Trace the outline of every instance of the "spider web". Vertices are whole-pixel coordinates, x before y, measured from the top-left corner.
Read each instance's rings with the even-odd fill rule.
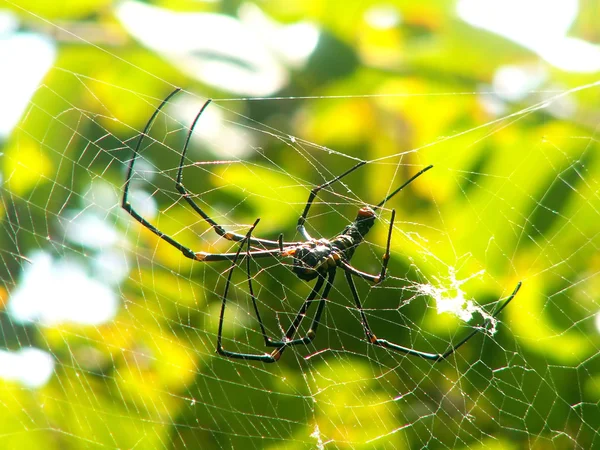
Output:
[[[295,227],[311,189],[332,179],[363,159],[368,164],[320,192],[307,220],[307,229],[314,238],[332,238],[354,219],[359,207],[375,205],[427,164],[435,166],[383,205],[375,225],[351,261],[359,270],[379,273],[392,210],[396,210],[388,278],[378,286],[356,279],[358,294],[377,337],[426,352],[441,352],[476,328],[482,331],[444,362],[434,363],[371,345],[367,341],[351,294],[339,270],[314,342],[288,349],[276,365],[224,358],[215,354],[219,315],[230,263],[195,263],[133,220],[120,206],[129,160],[145,124],[172,86],[112,52],[94,56],[152,79],[153,93],[55,66],[31,99],[20,122],[4,146],[2,256],[3,301],[3,440],[7,447],[56,446],[126,448],[217,448],[494,447],[519,446],[592,447],[597,439],[599,389],[596,375],[598,270],[597,116],[582,109],[565,119],[567,108],[599,94],[597,82],[550,93],[534,93],[511,111],[477,116],[472,109],[492,95],[479,92],[398,94],[404,87],[378,95],[327,95],[322,98],[245,100],[221,95],[214,100],[196,126],[182,174],[189,193],[225,230],[245,234],[258,216],[254,237],[302,241]],[[174,184],[188,128],[205,100],[190,90],[176,95],[157,117],[141,147],[131,187],[131,201],[144,218],[195,251],[236,252],[240,245],[219,237],[182,199]],[[251,279],[269,337],[279,340],[314,285],[293,275],[291,258],[251,259]],[[263,354],[266,350],[249,296],[245,254],[241,252],[228,297],[223,344],[228,350]],[[521,280],[523,289],[497,318],[490,317]],[[305,335],[315,309],[313,305],[297,334]],[[426,118],[418,120],[405,111],[422,111]]]

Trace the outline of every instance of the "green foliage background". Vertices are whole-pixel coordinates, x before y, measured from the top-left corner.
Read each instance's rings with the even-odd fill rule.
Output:
[[[115,202],[104,209],[104,219],[123,233],[120,245],[130,259],[129,274],[118,287],[120,309],[114,322],[102,326],[18,324],[2,313],[3,347],[14,350],[32,345],[50,351],[57,363],[55,375],[42,389],[28,389],[13,381],[3,381],[0,391],[0,442],[3,448],[311,448],[324,445],[330,448],[591,448],[598,443],[600,386],[596,357],[599,344],[596,320],[599,293],[598,104],[600,93],[593,75],[569,74],[543,64],[536,55],[496,35],[470,27],[455,16],[453,2],[389,2],[400,11],[402,22],[388,30],[370,27],[363,17],[374,2],[258,2],[265,14],[282,25],[310,19],[322,32],[318,47],[304,67],[289,70],[290,81],[276,96],[325,98],[222,102],[237,96],[193,80],[128,35],[113,15],[113,2],[88,0],[53,3],[28,1],[2,5],[17,13],[23,29],[56,36],[59,56],[13,134],[3,143],[2,232],[0,239],[4,307],[18,284],[27,255],[40,248],[89,268],[94,255],[68,240],[62,227],[65,211],[89,208],[90,185],[111,186]],[[352,157],[375,161],[351,176],[347,185],[362,201],[374,203],[424,165],[436,166],[386,206],[398,212],[388,284],[379,289],[360,284],[360,291],[382,337],[429,351],[439,351],[466,330],[450,315],[437,315],[433,304],[420,297],[406,306],[412,284],[444,278],[454,266],[460,280],[485,270],[463,287],[482,306],[509,294],[519,279],[524,287],[502,317],[496,336],[478,336],[447,362],[435,364],[372,348],[365,341],[341,279],[314,347],[289,350],[277,365],[225,360],[213,354],[225,265],[209,266],[190,262],[124,215],[118,203],[130,150],[149,116],[174,86],[214,100],[231,120],[251,126],[262,124]],[[244,165],[186,168],[186,185],[228,225],[242,232],[259,216],[258,235],[275,239],[282,230],[290,241],[309,188],[350,167],[352,160],[307,145],[313,164],[275,137],[244,130],[260,152],[247,156]],[[149,149],[148,156],[163,177],[156,182],[160,226],[195,249],[222,251],[236,248],[219,240],[175,198],[172,182],[175,153]],[[309,289],[284,266],[259,261],[265,271],[257,276],[264,317],[273,336],[287,323]],[[519,101],[504,103],[504,113],[495,117],[481,99],[493,100],[490,84],[498,68],[505,65],[533,66],[539,64],[548,72],[546,81]],[[338,194],[323,198],[336,206],[315,206],[310,231],[330,238],[350,220],[360,202],[337,187]],[[255,321],[241,314],[228,326],[228,347],[262,352]],[[376,273],[385,242],[389,216],[384,216],[355,262],[361,269]],[[239,1],[203,3],[182,0],[154,3],[179,11],[203,11],[237,16]],[[596,3],[584,1],[573,34],[598,42]],[[160,120],[152,135],[174,150],[182,147],[185,129],[171,134]],[[246,303],[244,273],[236,273],[235,303]],[[554,108],[527,109],[549,98]],[[559,99],[557,92],[586,86]],[[569,105],[576,104],[575,114],[561,114]],[[69,31],[92,42],[69,38]],[[330,349],[305,361],[303,356]]]

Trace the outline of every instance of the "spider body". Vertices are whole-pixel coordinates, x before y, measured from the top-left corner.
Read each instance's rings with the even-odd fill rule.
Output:
[[[306,242],[297,248],[288,251],[288,255],[293,256],[293,273],[301,279],[305,281],[310,281],[320,276],[325,276],[329,268],[337,266],[337,262],[341,257],[339,250],[333,246],[333,242],[325,239],[319,239]]]
[[[331,240],[323,239],[311,239],[297,248],[288,251],[289,255],[293,256],[293,271],[301,280],[310,281],[320,276],[325,276],[330,268],[337,266],[341,260],[348,265],[356,249],[360,245],[375,222],[376,215],[371,207],[363,207],[359,211],[355,220],[344,228],[340,234]]]
[[[177,89],[167,96],[149,119],[134,149],[127,173],[123,192],[122,207],[139,223],[178,250],[186,257],[196,261],[209,262],[229,261],[230,265],[222,298],[217,339],[217,353],[226,357],[272,363],[278,361],[287,347],[298,345],[307,345],[314,339],[337,272],[343,271],[353,299],[367,341],[374,345],[435,362],[445,360],[478,332],[480,328],[475,328],[465,337],[442,353],[429,353],[402,346],[377,337],[372,331],[355,286],[354,276],[376,285],[386,278],[395,213],[392,209],[386,245],[379,274],[371,274],[358,270],[350,264],[355,251],[375,223],[376,211],[411,182],[431,168],[427,166],[389,194],[386,198],[373,207],[365,206],[358,211],[356,218],[338,235],[330,240],[312,238],[305,227],[309,211],[320,190],[331,185],[364,165],[367,161],[360,161],[345,172],[329,181],[312,189],[303,212],[298,220],[297,229],[305,241],[295,242],[284,242],[282,233],[277,240],[254,238],[252,234],[260,219],[256,220],[245,235],[227,231],[207,214],[188,192],[183,183],[183,169],[191,136],[197,122],[211,100],[206,102],[196,116],[190,128],[183,148],[175,182],[175,186],[184,201],[212,227],[217,234],[227,240],[240,243],[237,251],[232,253],[212,253],[200,251],[196,252],[158,229],[139,214],[129,202],[129,190],[134,171],[134,165],[143,140],[161,109],[181,89]],[[262,320],[253,288],[250,262],[251,258],[293,258],[292,272],[304,281],[317,280],[281,340],[274,340],[269,337]],[[256,354],[235,352],[224,349],[222,343],[223,324],[231,278],[244,246],[248,287],[254,311],[266,347],[276,347],[271,353]],[[317,302],[317,310],[304,337],[294,338],[310,306]],[[513,292],[491,317],[497,316],[514,298],[521,286],[520,281]]]

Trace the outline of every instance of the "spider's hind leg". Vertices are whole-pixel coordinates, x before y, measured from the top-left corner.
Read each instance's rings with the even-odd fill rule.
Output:
[[[423,358],[435,362],[442,361],[446,359],[478,333],[479,328],[475,329],[462,339],[456,344],[450,347],[443,353],[434,353],[424,352],[399,345],[384,339],[378,339],[371,329],[361,304],[351,273],[346,270],[345,274],[357,308],[360,314],[363,327],[368,341],[373,344],[413,356]],[[521,282],[519,282],[512,293],[508,298],[494,313],[491,317],[496,317],[515,297],[521,286]]]
[[[222,336],[224,317],[228,292],[233,272],[236,266],[238,258],[245,243],[247,243],[247,272],[251,295],[253,303],[265,341],[267,342],[269,339],[266,335],[266,331],[262,322],[258,309],[252,287],[250,272],[249,256],[250,254],[250,241],[252,232],[258,223],[260,219],[257,219],[252,226],[246,235],[232,261],[229,269],[222,299],[221,313],[220,312],[216,352],[225,357],[240,359],[259,361],[267,363],[272,363],[277,361],[278,359],[269,354],[265,353],[261,355],[256,354],[233,352],[224,349],[222,343]]]
[[[336,268],[332,267],[329,271],[326,279],[324,275],[319,275],[318,279],[311,292],[305,300],[292,323],[286,332],[283,340],[278,343],[277,348],[271,354],[275,359],[279,359],[286,348],[290,346],[301,345],[307,345],[311,343],[316,336],[316,333],[320,323],[320,319],[324,310],[328,296],[335,278]],[[319,300],[318,307],[309,329],[304,337],[295,339],[293,338],[306,314],[306,313],[320,291],[325,279],[327,283]]]

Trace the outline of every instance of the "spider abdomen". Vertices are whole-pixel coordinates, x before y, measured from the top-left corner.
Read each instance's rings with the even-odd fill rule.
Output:
[[[359,210],[356,218],[353,222],[346,226],[340,235],[331,240],[331,245],[339,250],[344,256],[347,261],[350,261],[357,246],[363,242],[365,236],[375,223],[375,213],[370,207],[364,207]]]

